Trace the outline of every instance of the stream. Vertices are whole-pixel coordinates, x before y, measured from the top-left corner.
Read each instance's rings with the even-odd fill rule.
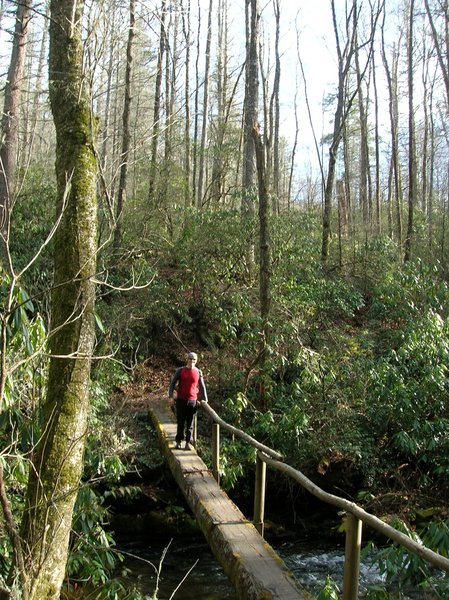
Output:
[[[215,559],[203,537],[173,539],[167,543],[151,541],[151,548],[145,547],[142,540],[121,545],[120,549],[126,552],[124,564],[130,571],[128,582],[137,586],[141,593],[151,598],[156,588],[157,579],[154,567],[158,568],[161,558],[166,550],[162,564],[157,597],[160,600],[237,600],[237,596],[222,569]],[[315,597],[322,588],[328,576],[336,583],[341,591],[343,577],[344,549],[326,548],[312,551],[309,547],[296,543],[288,543],[273,547],[281,556],[302,587]],[[363,597],[368,585],[382,584],[384,579],[368,559],[364,559],[360,569],[360,597]],[[402,596],[402,600],[416,600],[423,597],[416,594]],[[138,560],[136,555],[145,561]]]

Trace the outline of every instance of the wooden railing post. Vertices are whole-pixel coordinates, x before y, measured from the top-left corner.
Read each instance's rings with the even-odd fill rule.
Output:
[[[358,596],[360,561],[360,556],[362,532],[362,522],[351,513],[346,513],[346,529],[345,552],[343,591],[343,600],[357,600]]]
[[[218,484],[220,483],[219,465],[220,461],[220,425],[217,423],[213,423],[212,438],[212,472],[214,477]]]
[[[254,515],[253,519],[254,525],[263,538],[264,532],[264,517],[265,499],[266,477],[266,463],[257,454],[256,465],[255,492],[254,507]]]
[[[196,446],[198,429],[197,426],[197,414],[195,414],[193,418],[193,429],[192,436],[193,440],[192,440],[194,445]]]

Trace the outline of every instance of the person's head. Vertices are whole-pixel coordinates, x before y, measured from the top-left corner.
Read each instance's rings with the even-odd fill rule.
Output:
[[[189,352],[187,356],[187,366],[191,368],[192,367],[196,365],[197,359],[197,354],[194,352]]]

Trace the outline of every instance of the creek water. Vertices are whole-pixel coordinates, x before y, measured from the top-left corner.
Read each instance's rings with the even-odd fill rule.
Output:
[[[151,541],[151,547],[145,547],[141,541],[122,545],[121,549],[126,552],[125,566],[130,570],[129,583],[138,587],[142,594],[151,599],[157,587],[157,600],[237,600],[237,597],[223,570],[216,560],[204,539],[199,537],[174,539],[167,543]],[[315,598],[323,586],[328,576],[342,589],[344,554],[344,549],[336,548],[311,549],[299,543],[286,543],[273,547],[281,556],[302,587]],[[369,558],[362,562],[360,570],[360,598],[364,596],[367,586],[385,583],[382,576]],[[155,572],[165,551],[159,582]],[[421,596],[412,594],[400,597],[404,600],[416,600]]]
[[[142,541],[121,545],[120,550],[125,552],[124,566],[131,571],[126,580],[138,588],[140,592],[151,599],[157,589],[157,600],[168,600],[172,598],[176,600],[238,600],[235,592],[223,570],[213,555],[205,540],[200,537],[192,539],[181,538],[163,542],[157,542],[151,541],[151,547],[144,547]],[[160,576],[156,574],[160,568]]]

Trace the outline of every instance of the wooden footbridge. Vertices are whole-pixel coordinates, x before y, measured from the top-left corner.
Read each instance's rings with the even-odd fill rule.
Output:
[[[301,592],[293,577],[280,558],[264,540],[252,523],[247,520],[238,508],[221,489],[211,472],[194,450],[189,451],[175,449],[176,426],[172,414],[164,401],[151,406],[151,415],[158,433],[161,449],[169,466],[212,550],[234,586],[239,597],[245,600],[294,600],[310,598],[306,593]]]
[[[263,538],[263,531],[266,466],[282,471],[320,499],[346,512],[346,537],[343,591],[342,600],[357,600],[361,542],[362,523],[366,524],[438,568],[449,572],[449,560],[413,540],[362,509],[356,504],[323,491],[300,472],[282,462],[282,458],[278,453],[258,442],[245,433],[224,422],[208,404],[202,403],[202,408],[213,421],[212,450],[213,467],[209,469],[194,450],[175,449],[176,423],[166,401],[161,400],[151,404],[150,413],[158,435],[161,449],[167,462],[215,556],[229,578],[241,600],[311,600],[311,596],[300,587],[281,559]],[[241,438],[257,448],[256,483],[254,509],[254,523],[249,522],[238,508],[219,487],[219,449],[220,427]]]

